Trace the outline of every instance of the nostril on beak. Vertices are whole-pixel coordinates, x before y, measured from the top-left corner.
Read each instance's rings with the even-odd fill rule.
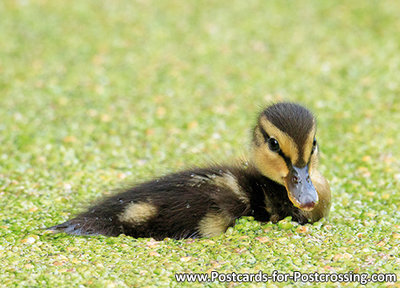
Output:
[[[301,182],[299,177],[294,175],[292,178],[293,182],[296,184],[300,183]]]

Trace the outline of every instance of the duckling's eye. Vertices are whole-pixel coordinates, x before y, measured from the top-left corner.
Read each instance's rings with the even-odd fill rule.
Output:
[[[281,149],[280,148],[278,141],[274,138],[270,137],[267,142],[268,142],[269,149],[272,151],[277,152]]]
[[[311,154],[314,153],[315,149],[316,149],[317,143],[316,139],[314,138],[313,142],[312,146],[313,144]]]

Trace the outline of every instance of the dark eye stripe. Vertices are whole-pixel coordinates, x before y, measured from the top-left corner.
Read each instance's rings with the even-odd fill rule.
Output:
[[[288,169],[290,170],[292,166],[292,164],[290,158],[285,155],[281,149],[278,151],[278,155],[280,155],[284,160],[286,164]],[[265,131],[261,125],[259,125],[259,128],[265,140],[266,143],[270,137],[266,131]]]
[[[314,153],[318,146],[318,143],[314,137],[314,139],[312,149],[309,157],[307,163],[310,163],[311,159],[312,158]]]
[[[278,153],[284,160],[289,171],[290,171],[290,170],[292,166],[292,164],[290,158],[285,155],[282,151],[281,149]]]

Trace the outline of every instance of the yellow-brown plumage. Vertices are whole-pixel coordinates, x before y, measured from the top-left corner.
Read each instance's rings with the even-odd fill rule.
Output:
[[[135,237],[152,237],[158,239],[169,238],[210,237],[223,233],[229,226],[233,226],[236,219],[242,216],[252,216],[259,221],[278,221],[288,216],[300,223],[314,222],[329,214],[331,195],[328,182],[318,171],[318,146],[315,139],[316,121],[312,114],[302,106],[291,103],[277,103],[266,108],[260,115],[254,129],[250,161],[231,165],[216,165],[204,168],[195,168],[172,174],[140,184],[108,198],[67,222],[54,226],[48,229],[79,235],[93,235],[100,234],[115,236],[123,233]]]

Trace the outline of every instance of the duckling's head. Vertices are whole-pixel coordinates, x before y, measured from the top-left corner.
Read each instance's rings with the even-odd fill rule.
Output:
[[[277,103],[266,108],[260,115],[253,134],[252,149],[253,162],[257,169],[265,176],[285,186],[290,200],[295,206],[302,210],[309,211],[313,209],[319,200],[318,194],[310,178],[318,162],[318,148],[315,136],[316,130],[316,121],[312,113],[305,108],[297,104],[291,103]]]

